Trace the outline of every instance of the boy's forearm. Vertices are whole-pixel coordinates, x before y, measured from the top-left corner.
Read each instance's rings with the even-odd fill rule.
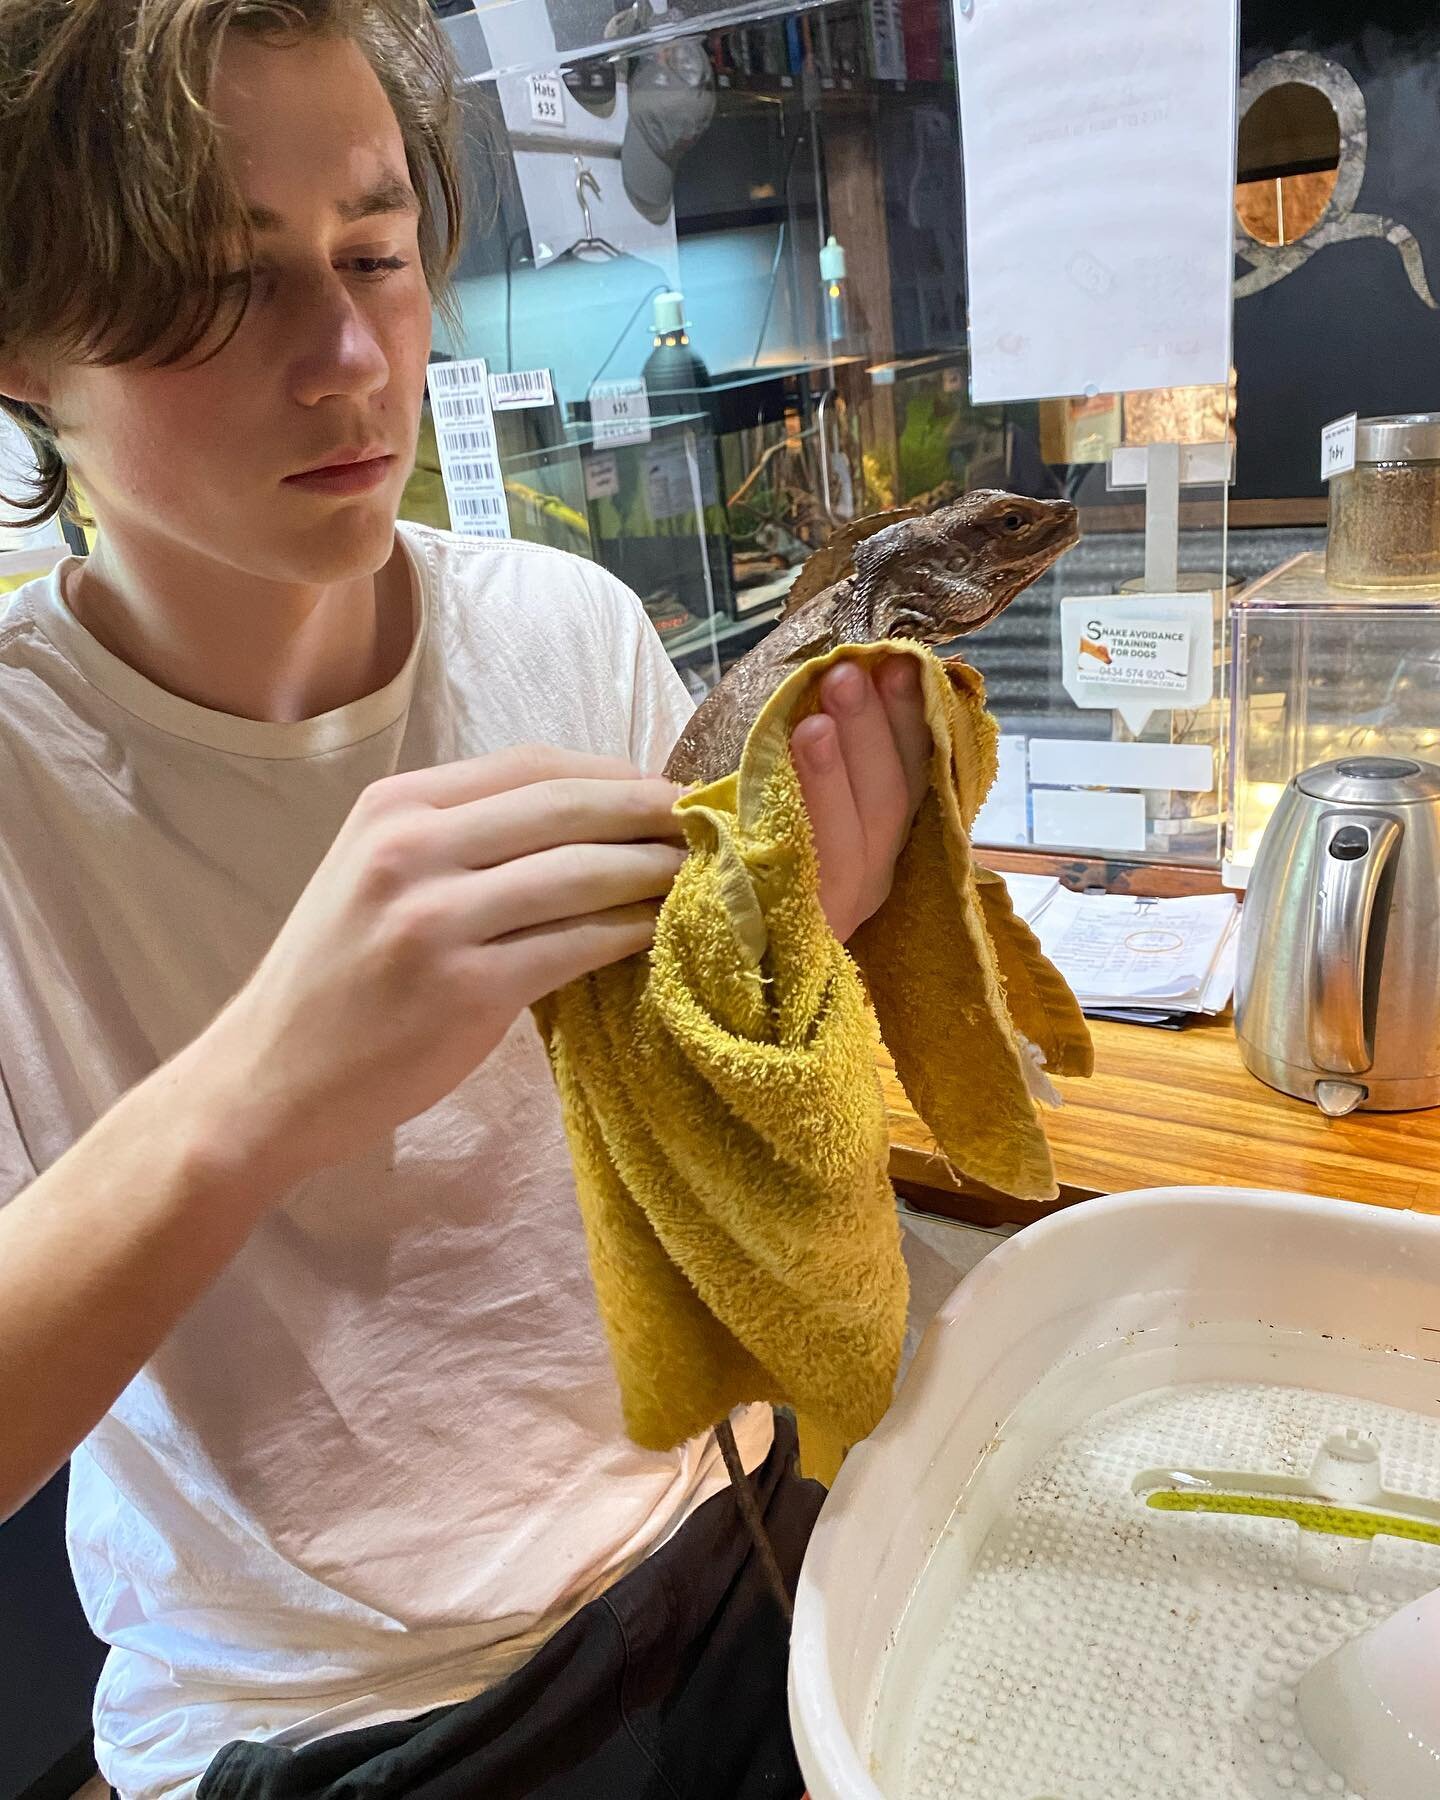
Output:
[[[222,1087],[202,1051],[194,1047],[129,1093],[59,1161],[0,1212],[0,1519],[14,1511],[53,1474],[235,1253],[279,1194],[232,1122]]]

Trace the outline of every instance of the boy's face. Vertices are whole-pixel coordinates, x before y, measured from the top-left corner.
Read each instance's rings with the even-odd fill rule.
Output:
[[[235,34],[225,44],[212,101],[256,226],[252,301],[233,339],[213,359],[170,368],[69,366],[49,371],[49,403],[61,440],[104,535],[181,570],[199,559],[277,583],[325,583],[374,573],[390,556],[401,493],[413,462],[431,330],[431,304],[418,252],[416,212],[400,130],[378,80],[358,47],[345,40],[314,39],[280,47]]]

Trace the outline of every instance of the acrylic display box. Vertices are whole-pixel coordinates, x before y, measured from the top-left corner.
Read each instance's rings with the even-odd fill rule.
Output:
[[[1288,781],[1308,767],[1350,754],[1414,756],[1426,761],[1440,760],[1440,587],[1405,591],[1337,589],[1326,584],[1324,556],[1308,552],[1283,564],[1238,594],[1231,611],[1232,697],[1225,877],[1231,886],[1244,887],[1265,826]]]

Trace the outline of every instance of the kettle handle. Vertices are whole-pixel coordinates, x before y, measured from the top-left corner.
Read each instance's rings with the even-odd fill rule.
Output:
[[[1309,1047],[1314,1065],[1327,1072],[1359,1074],[1370,1069],[1374,1061],[1373,1024],[1365,1003],[1370,956],[1383,954],[1384,931],[1375,932],[1374,908],[1382,879],[1403,835],[1403,825],[1388,816],[1326,812],[1316,826],[1321,838],[1316,859],[1316,886],[1309,949]]]

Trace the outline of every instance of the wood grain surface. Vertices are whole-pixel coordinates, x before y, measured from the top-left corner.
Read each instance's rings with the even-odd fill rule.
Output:
[[[1225,1019],[1175,1033],[1095,1021],[1096,1073],[1090,1081],[1059,1081],[1066,1105],[1044,1115],[1065,1205],[1105,1193],[1145,1187],[1217,1184],[1296,1191],[1440,1214],[1440,1109],[1408,1114],[1357,1113],[1344,1120],[1327,1120],[1313,1107],[1272,1092],[1242,1068],[1231,1023]],[[978,1224],[1026,1223],[1046,1211],[962,1184],[949,1172],[907,1100],[884,1054],[880,1066],[891,1128],[891,1173],[900,1194],[915,1204]]]
[[[1219,869],[1183,865],[1133,862],[1125,859],[983,846],[978,853],[986,868],[1002,874],[1015,872],[1052,876],[1072,890],[1168,897],[1220,893],[1224,891]]]

